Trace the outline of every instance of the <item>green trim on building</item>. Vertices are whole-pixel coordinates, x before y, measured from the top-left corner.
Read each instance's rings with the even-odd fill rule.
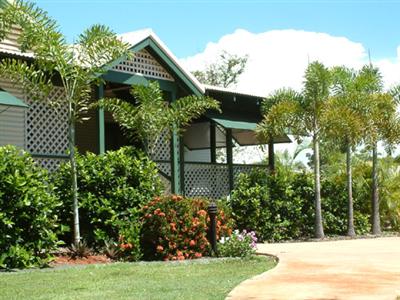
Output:
[[[11,106],[13,106],[27,108],[30,107],[27,105],[21,100],[17,98],[16,97],[0,88],[0,105]]]
[[[233,164],[233,154],[232,147],[233,149],[232,134],[232,129],[228,128],[226,130],[226,151],[229,179],[229,190],[232,191],[234,187],[234,183]]]
[[[176,91],[176,85],[174,82],[166,80],[151,78],[145,76],[128,74],[127,73],[123,73],[116,71],[109,71],[103,75],[103,79],[109,82],[111,82],[129,85],[142,85],[147,86],[150,81],[156,81],[159,83],[161,90],[168,91],[172,92]]]
[[[187,76],[180,66],[177,65],[151,36],[149,36],[142,41],[130,48],[131,52],[137,52],[147,47],[151,48],[154,52],[172,72],[174,72],[178,79],[182,81],[195,95],[199,96],[203,95],[202,89],[199,89],[189,76]],[[107,65],[106,69],[108,73],[102,75],[105,80],[129,85],[136,84],[147,84],[147,80],[155,80],[151,78],[147,78],[144,76],[140,76],[136,75],[126,74],[111,70],[115,66],[121,62],[126,59],[126,57],[122,57],[118,59]],[[161,83],[169,82],[165,80],[158,80],[160,83],[160,87],[164,90],[170,90],[163,87]],[[114,73],[121,74],[118,76],[114,74]],[[171,82],[170,83],[176,85],[175,83]]]
[[[202,90],[199,89],[193,82],[182,70],[177,64],[171,60],[168,56],[151,37],[150,39],[150,43],[149,45],[156,53],[168,66],[179,78],[181,80],[185,83],[196,96],[202,96],[203,94]]]
[[[101,154],[105,153],[105,123],[104,108],[98,108],[97,114],[98,128],[98,136],[99,150],[99,154]],[[101,84],[98,86],[97,95],[98,99],[100,99],[104,97],[104,86],[105,85]]]
[[[171,156],[171,192],[175,194],[179,194],[181,193],[180,184],[181,184],[180,179],[180,164],[179,162],[180,154],[179,137],[176,129],[175,128],[172,132],[171,140],[170,144]],[[172,102],[176,100],[176,93],[172,92],[171,95],[171,100]]]

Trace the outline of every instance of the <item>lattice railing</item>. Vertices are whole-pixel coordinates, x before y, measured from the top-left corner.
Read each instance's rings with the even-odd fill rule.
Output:
[[[239,174],[244,173],[249,173],[256,168],[261,168],[259,169],[266,168],[266,166],[260,165],[250,165],[238,164],[234,164],[233,167],[233,171],[234,179],[236,179]]]
[[[229,175],[228,166],[224,164],[215,164],[193,163],[185,163],[184,176],[185,174],[185,195],[189,197],[201,196],[213,199],[218,199],[227,196],[229,193]]]
[[[200,196],[212,199],[217,199],[225,197],[230,194],[229,183],[229,169],[227,164],[196,163],[191,162],[184,164],[185,170],[184,169],[185,181],[185,196],[192,197]],[[266,166],[250,165],[233,165],[233,172],[234,182],[240,173],[248,173],[255,168],[263,168]]]
[[[119,72],[131,74],[138,74],[153,78],[174,81],[174,79],[160,63],[149,53],[144,49],[140,51],[135,53],[134,58],[129,60],[125,60],[121,62],[117,65],[112,68]]]

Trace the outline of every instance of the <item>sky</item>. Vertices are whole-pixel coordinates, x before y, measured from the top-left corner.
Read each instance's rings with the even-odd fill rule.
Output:
[[[379,67],[387,88],[400,82],[400,0],[281,0],[160,0],[51,0],[37,0],[36,3],[59,22],[61,31],[65,34],[70,42],[81,32],[92,24],[99,23],[108,25],[118,34],[150,27],[190,71],[203,68],[214,61],[223,50],[241,56],[248,55],[248,61],[246,69],[235,88],[240,91],[265,96],[276,89],[284,87],[301,88],[304,71],[309,61],[319,60],[328,66],[345,65],[356,69],[369,62],[369,55],[374,64]]]
[[[249,60],[245,74],[241,77],[237,89],[255,94],[265,95],[277,88],[287,86],[298,88],[301,86],[303,71],[309,60],[319,60],[328,65],[343,64],[357,68],[368,61],[368,52],[373,60],[381,69],[388,87],[400,80],[396,74],[400,66],[400,19],[398,15],[400,8],[400,0],[281,0],[161,0],[51,0],[38,0],[35,2],[58,21],[62,31],[70,41],[86,28],[95,23],[108,24],[117,34],[147,28],[152,29],[189,70],[201,69],[206,65],[214,62],[219,53],[223,50],[239,55],[249,55]]]

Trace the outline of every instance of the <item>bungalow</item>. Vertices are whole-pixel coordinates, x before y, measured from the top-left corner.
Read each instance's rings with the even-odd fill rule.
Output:
[[[234,179],[240,172],[248,172],[251,168],[267,166],[234,164],[232,148],[236,145],[259,145],[254,133],[255,126],[261,120],[260,105],[263,97],[240,93],[227,89],[202,84],[180,64],[178,60],[156,35],[150,30],[141,30],[120,35],[122,39],[130,44],[132,50],[135,54],[133,59],[113,62],[111,69],[104,75],[105,84],[93,89],[93,101],[104,96],[130,99],[129,89],[132,84],[145,84],[151,80],[158,81],[162,89],[170,100],[191,94],[198,95],[208,95],[216,99],[221,103],[222,113],[208,112],[192,124],[179,139],[174,139],[169,143],[160,140],[154,159],[159,167],[160,174],[171,188],[172,192],[184,194],[188,196],[205,196],[211,198],[218,198],[228,195],[234,186]],[[24,93],[18,84],[0,78],[0,145],[12,144],[29,151],[37,162],[51,171],[55,170],[67,157],[66,152],[68,147],[67,122],[67,106],[55,108],[38,101],[33,101],[29,95]],[[76,145],[80,152],[90,151],[99,154],[128,144],[119,127],[110,114],[99,109],[89,111],[85,122],[76,124]],[[27,60],[34,60],[33,54],[20,52],[17,40],[20,30],[14,27],[7,38],[0,42],[0,58],[11,57]],[[275,138],[269,145],[270,158],[273,158],[273,143],[291,142],[287,136]],[[217,163],[217,148],[226,148],[226,163]],[[56,91],[48,97],[62,101],[63,95],[61,91]],[[273,160],[269,160],[271,168]]]

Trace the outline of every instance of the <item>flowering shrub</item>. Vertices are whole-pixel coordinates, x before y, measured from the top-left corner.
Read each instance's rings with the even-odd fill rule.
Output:
[[[156,197],[147,205],[142,208],[142,222],[143,220],[141,239],[141,243],[145,259],[170,260],[181,260],[199,258],[210,253],[210,246],[207,237],[209,218],[207,212],[208,201],[201,199],[194,199],[184,198],[180,196],[173,195],[165,197]],[[219,209],[219,213],[217,217],[217,238],[228,236],[232,233],[230,221],[226,213],[223,209]]]
[[[218,247],[218,254],[223,257],[247,257],[255,254],[256,248],[257,237],[254,231],[248,232],[244,229],[241,233],[236,229],[233,234],[229,237],[223,237],[219,240]]]

